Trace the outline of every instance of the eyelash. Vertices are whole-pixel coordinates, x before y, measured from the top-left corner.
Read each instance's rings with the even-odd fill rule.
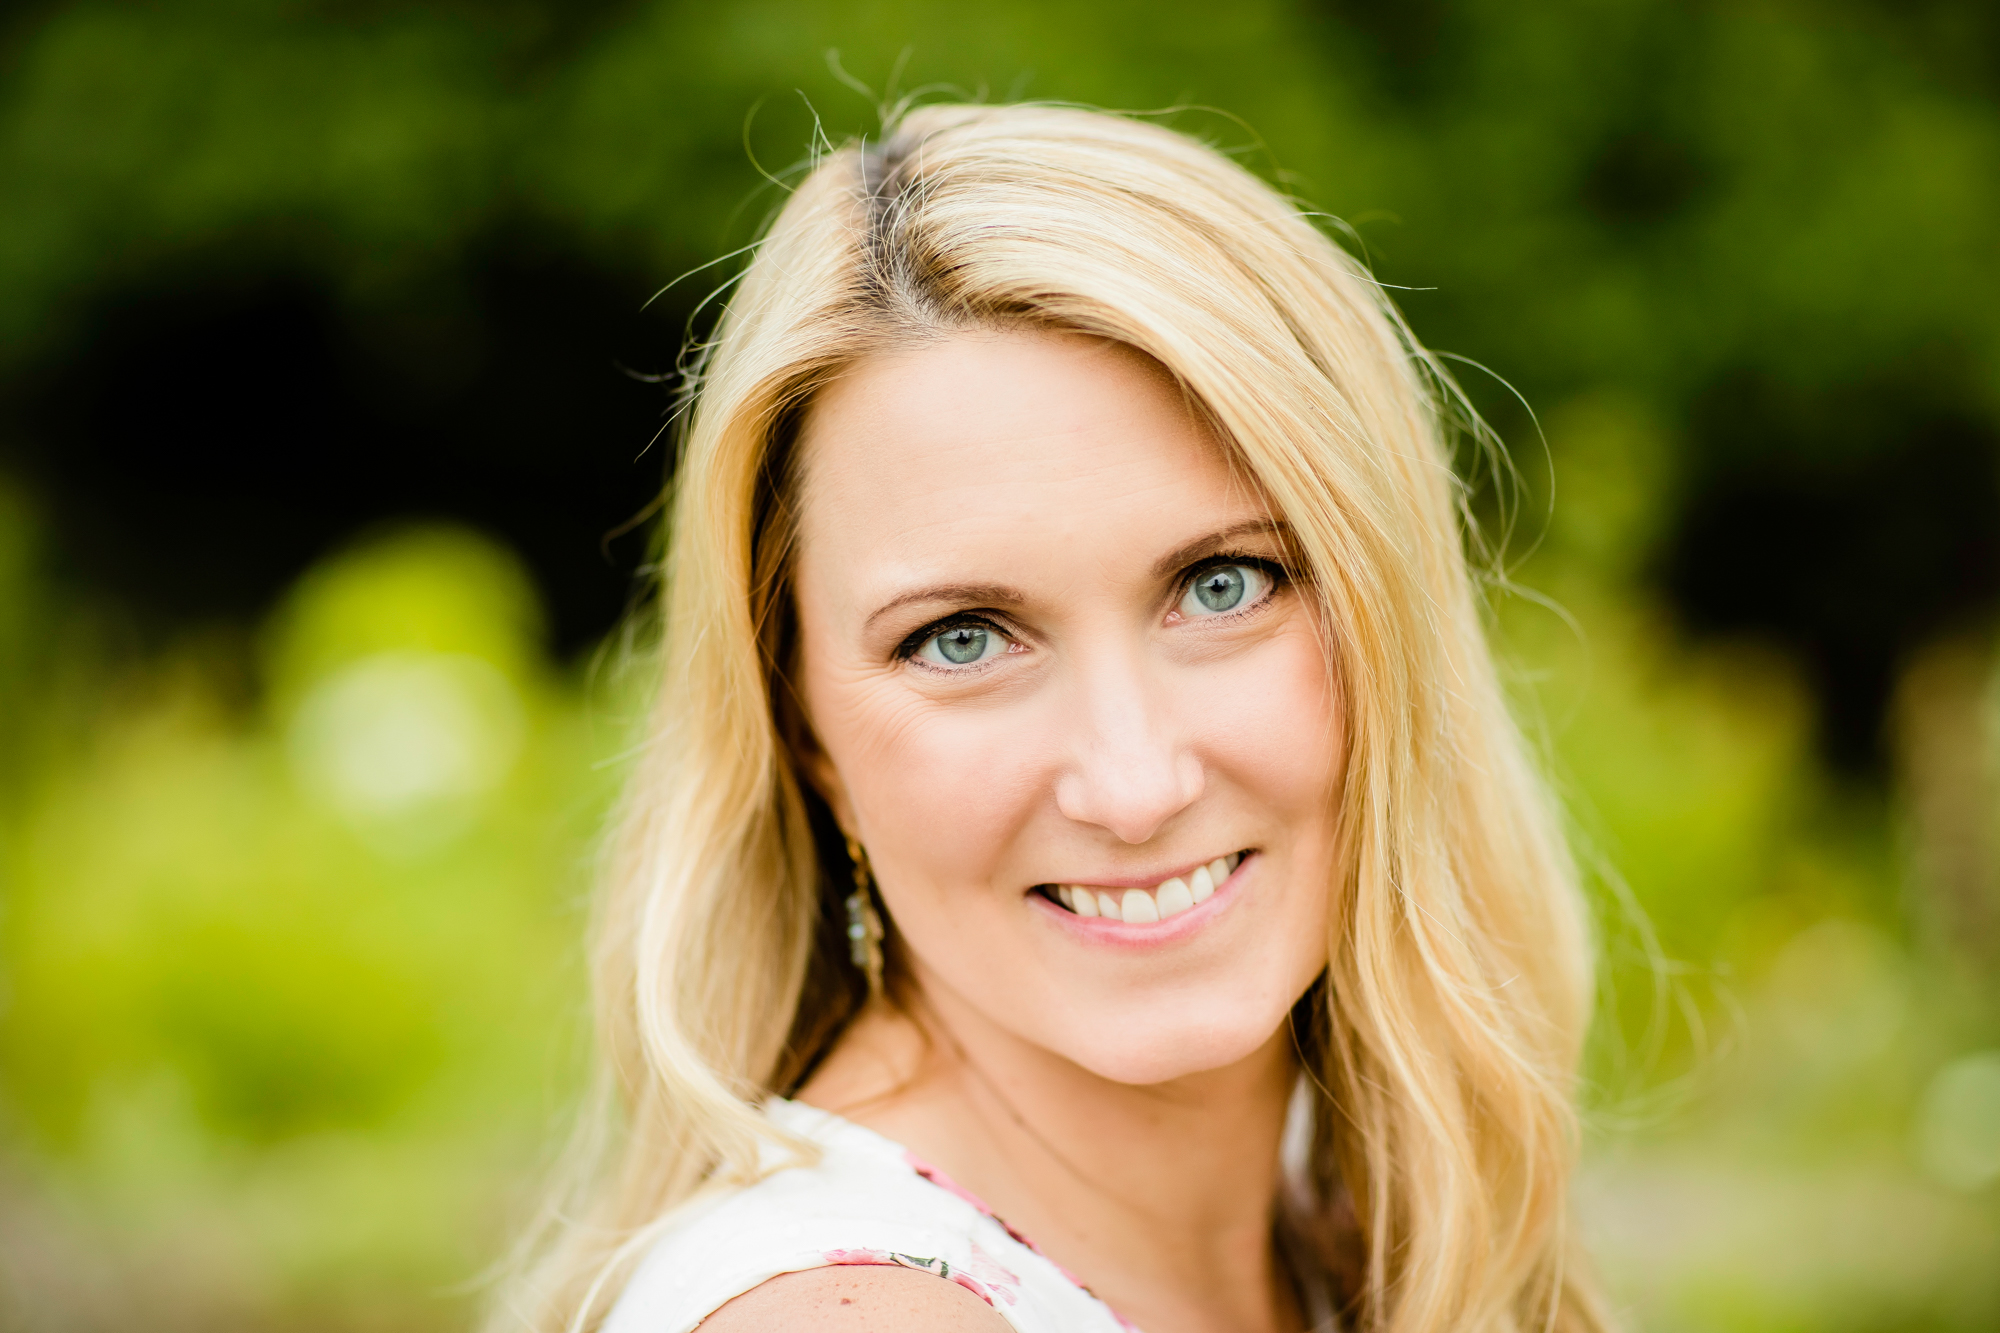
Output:
[[[1254,613],[1266,605],[1292,581],[1291,571],[1283,562],[1265,557],[1242,554],[1218,553],[1190,567],[1176,586],[1176,599],[1182,598],[1202,575],[1212,569],[1239,565],[1258,569],[1270,579],[1271,585],[1264,595],[1249,605],[1202,618],[1210,622],[1228,620]]]
[[[1253,613],[1266,605],[1293,580],[1291,572],[1284,563],[1266,557],[1223,552],[1205,559],[1186,569],[1174,588],[1174,601],[1178,601],[1202,574],[1213,568],[1242,565],[1259,569],[1271,579],[1271,589],[1250,606],[1203,618],[1212,621],[1227,620]],[[898,646],[896,654],[899,659],[911,660],[927,640],[956,628],[974,626],[1014,638],[1005,626],[989,616],[976,613],[959,613],[927,624],[907,636]]]
[[[918,650],[931,638],[956,628],[975,626],[995,632],[1011,639],[1016,637],[995,620],[975,613],[961,613],[930,623],[915,631],[900,644],[897,650],[898,657],[906,660],[914,658]],[[956,668],[963,671],[971,668]]]

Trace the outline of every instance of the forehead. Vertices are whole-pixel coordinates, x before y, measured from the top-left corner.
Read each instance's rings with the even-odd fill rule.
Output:
[[[1151,358],[1109,341],[1059,331],[970,331],[864,360],[821,392],[803,425],[801,554],[822,557],[868,550],[894,560],[933,563],[941,546],[986,537],[1069,534],[1094,524],[1157,519],[1163,537],[1226,512],[1261,508],[1177,383]]]

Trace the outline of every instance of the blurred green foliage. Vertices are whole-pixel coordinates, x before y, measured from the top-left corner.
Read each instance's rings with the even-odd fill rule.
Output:
[[[1339,218],[1429,342],[1492,367],[1541,411],[1539,426],[1477,369],[1467,387],[1507,433],[1524,479],[1513,581],[1495,621],[1598,883],[1608,964],[1582,1222],[1634,1314],[1656,1330],[1970,1330],[2000,1327],[2000,990],[2000,708],[1990,619],[1938,628],[1900,660],[1883,781],[1829,769],[1811,673],[1770,644],[1689,635],[1656,576],[1678,504],[1730,451],[1825,454],[1896,446],[1839,428],[1847,393],[1999,423],[2000,22],[1983,7],[1930,3],[1413,0],[1411,4],[788,4],[73,2],[9,19],[0,98],[0,377],[25,375],[84,336],[89,301],[196,253],[239,252],[312,274],[361,316],[419,301],[450,330],[452,264],[501,229],[528,226],[608,269],[670,278],[746,242],[778,194],[758,173],[795,164],[812,137],[869,130],[875,107],[840,77],[1131,108],[1196,107],[1173,116]],[[0,511],[0,1324],[24,1329],[463,1326],[472,1279],[527,1208],[582,1065],[582,911],[592,835],[633,738],[640,677],[613,650],[553,661],[533,586],[508,550],[464,529],[424,524],[365,534],[317,564],[254,629],[217,624],[135,651],[115,610],[67,582],[30,486],[3,487]],[[1717,384],[1745,380],[1809,427],[1768,438],[1705,429]]]
[[[495,1212],[517,1207],[574,1077],[581,979],[577,964],[587,847],[610,777],[595,765],[627,731],[614,701],[587,704],[580,677],[556,673],[538,652],[532,592],[508,553],[460,530],[391,533],[328,560],[303,579],[249,647],[265,685],[249,704],[220,687],[237,646],[198,642],[139,668],[93,660],[86,644],[52,665],[98,672],[85,709],[31,721],[44,762],[17,782],[6,820],[5,1087],[11,1157],[5,1186],[39,1202],[5,1219],[16,1255],[14,1320],[36,1327],[86,1327],[146,1316],[164,1285],[167,1322],[431,1327],[445,1321],[436,1287],[470,1278],[495,1251]],[[60,1285],[65,1276],[109,1284],[79,1308]],[[21,605],[18,568],[5,600]]]

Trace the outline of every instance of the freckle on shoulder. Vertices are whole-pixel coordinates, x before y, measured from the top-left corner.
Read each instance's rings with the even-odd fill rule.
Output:
[[[919,1270],[887,1266],[833,1266],[779,1275],[725,1304],[700,1323],[701,1333],[777,1333],[781,1330],[811,1330],[815,1333],[980,1333],[1010,1333],[1011,1325],[976,1295],[956,1283]]]

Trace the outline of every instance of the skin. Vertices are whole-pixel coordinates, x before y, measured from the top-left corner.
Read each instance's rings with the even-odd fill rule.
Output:
[[[1012,1327],[980,1298],[962,1286],[919,1271],[887,1266],[842,1266],[781,1275],[740,1296],[703,1321],[702,1329],[763,1333],[792,1333],[805,1328],[827,1333],[880,1333],[905,1330],[963,1330],[968,1333],[1004,1333]]]
[[[1281,1333],[1300,1323],[1270,1240],[1280,1137],[1295,1067],[1287,1014],[1325,965],[1341,726],[1323,638],[1309,600],[1287,577],[1283,529],[1157,364],[1115,344],[1071,334],[1010,330],[966,332],[865,361],[821,394],[805,424],[801,522],[794,574],[801,640],[800,689],[815,740],[800,765],[869,858],[913,984],[908,1007],[871,1006],[799,1095],[901,1142],[954,1177],[1147,1333]],[[1194,912],[1149,927],[1084,921],[1037,891],[1046,884],[1149,885],[1236,851],[1247,854],[1228,884]],[[775,1280],[710,1317],[715,1328],[850,1327],[825,1302],[855,1270],[819,1270]],[[869,1329],[1004,1329],[995,1312],[946,1297],[902,1315],[905,1274]],[[1242,602],[1218,614],[1193,596],[1191,583],[1227,566],[1245,585]],[[929,635],[986,632],[983,659],[954,666]]]

